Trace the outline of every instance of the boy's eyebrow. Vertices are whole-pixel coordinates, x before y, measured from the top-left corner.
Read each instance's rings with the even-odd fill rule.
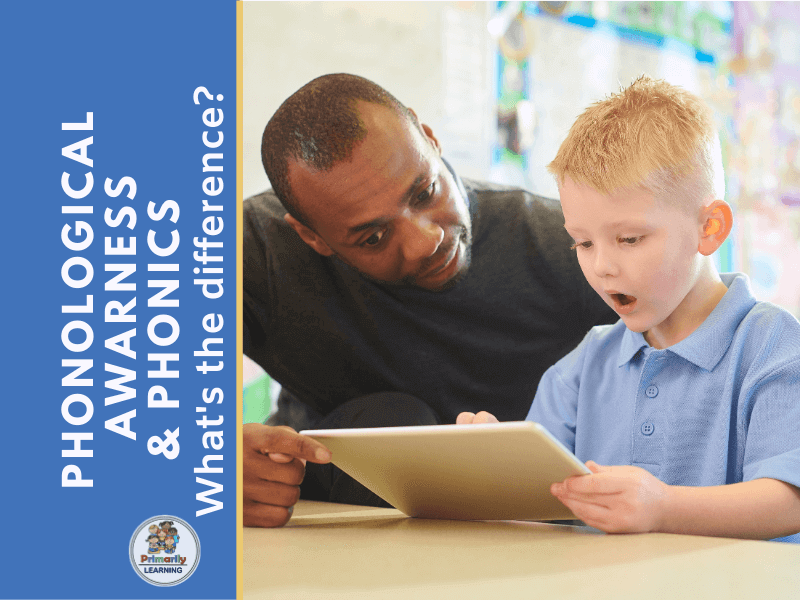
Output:
[[[563,227],[568,232],[566,233],[571,234],[571,232],[582,233],[583,231],[582,229],[574,227],[570,227],[566,222]]]
[[[385,224],[389,220],[386,218],[379,218],[348,228],[347,236],[348,238],[362,231]],[[401,199],[401,202],[406,202],[411,198],[418,187],[429,175],[431,173],[425,173],[417,176]]]
[[[650,226],[647,222],[638,220],[622,220],[620,221],[616,221],[611,223],[606,226],[607,228],[612,229],[623,227],[649,228]]]
[[[604,225],[604,229],[616,229],[626,227],[642,229],[650,229],[651,225],[645,221],[633,220],[620,220],[622,221],[617,221]],[[583,229],[579,227],[572,227],[565,223],[564,227],[569,233],[570,229],[574,232],[583,233]]]

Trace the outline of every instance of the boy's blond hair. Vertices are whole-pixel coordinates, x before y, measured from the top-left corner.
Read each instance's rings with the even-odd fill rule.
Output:
[[[587,185],[604,194],[611,194],[627,188],[644,188],[660,199],[683,206],[698,203],[709,198],[724,199],[725,188],[719,140],[711,110],[701,99],[679,87],[643,75],[622,91],[592,105],[575,121],[554,160],[546,167],[561,186],[566,175],[576,183]]]

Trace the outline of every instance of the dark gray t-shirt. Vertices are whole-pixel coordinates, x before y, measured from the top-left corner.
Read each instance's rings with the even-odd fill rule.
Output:
[[[411,394],[427,402],[445,423],[452,423],[461,411],[487,410],[502,420],[524,420],[545,370],[576,346],[594,324],[617,322],[618,318],[586,283],[565,231],[559,203],[515,188],[462,180],[469,198],[473,229],[472,265],[466,276],[447,292],[385,286],[367,280],[336,258],[322,257],[306,245],[283,219],[285,211],[271,191],[247,199],[244,205],[244,351],[287,390],[323,416],[348,399],[375,392],[398,391]]]

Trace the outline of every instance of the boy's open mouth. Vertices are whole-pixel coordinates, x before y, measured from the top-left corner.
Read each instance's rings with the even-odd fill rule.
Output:
[[[606,292],[613,302],[613,309],[620,315],[626,315],[634,311],[637,305],[637,297],[610,290]]]
[[[611,295],[615,300],[623,306],[635,301],[635,298],[621,293],[615,293]]]

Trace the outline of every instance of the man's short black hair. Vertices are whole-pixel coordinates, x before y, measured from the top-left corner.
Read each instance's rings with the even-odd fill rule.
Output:
[[[305,225],[310,226],[309,220],[300,208],[299,204],[290,187],[288,177],[288,166],[291,159],[302,161],[317,171],[326,171],[342,161],[349,159],[355,146],[366,137],[367,131],[357,111],[357,102],[361,101],[386,106],[416,124],[416,120],[404,105],[388,92],[370,80],[355,75],[341,73],[322,76],[306,84],[285,101],[268,122],[263,134],[261,152],[263,165],[275,193],[289,214]]]

